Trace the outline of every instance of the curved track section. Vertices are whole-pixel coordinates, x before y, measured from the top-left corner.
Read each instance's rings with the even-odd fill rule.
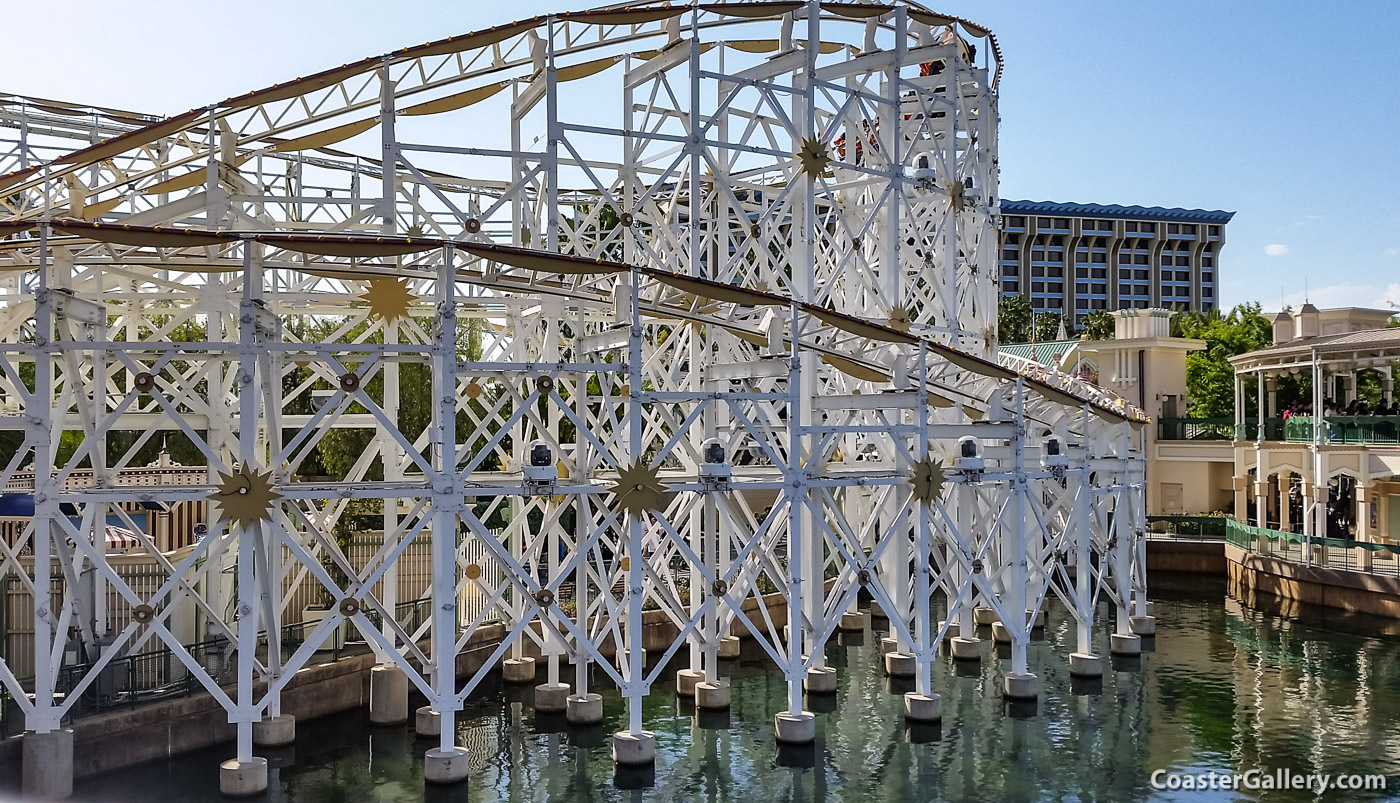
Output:
[[[579,695],[605,674],[627,697],[629,740],[644,733],[641,703],[672,656],[715,683],[728,635],[751,635],[787,676],[791,715],[802,715],[804,679],[824,669],[824,648],[863,590],[890,616],[895,653],[909,656],[919,695],[932,696],[929,667],[946,635],[972,636],[977,607],[1001,621],[1012,646],[1008,691],[1025,690],[1026,648],[1042,606],[1057,598],[1079,623],[1081,653],[1094,653],[1092,614],[1101,594],[1115,602],[1122,638],[1143,613],[1141,412],[1114,397],[1007,369],[994,362],[999,45],[985,28],[911,4],[783,3],[625,4],[539,18],[393,52],[121,132],[104,141],[39,162],[22,147],[0,184],[0,429],[5,487],[34,494],[32,522],[0,543],[0,572],[16,577],[37,610],[30,650],[0,666],[33,731],[52,731],[115,658],[163,646],[226,707],[238,730],[237,762],[252,766],[254,723],[282,714],[286,684],[347,621],[386,666],[398,666],[441,714],[441,750],[454,748],[456,711],[499,661],[538,657],[550,683],[568,681]],[[207,506],[202,539],[173,552],[130,515],[131,504]],[[158,568],[158,583],[135,586],[104,551],[104,531],[114,519],[128,525]],[[157,485],[137,471],[164,440],[207,468],[192,485]],[[484,667],[458,678],[458,652],[497,623],[501,635]],[[222,675],[188,645],[213,643],[234,657]],[[75,673],[56,660],[72,635],[83,668]],[[642,636],[652,619],[673,626],[662,647]],[[96,577],[94,594],[54,593],[82,577]],[[374,525],[368,552],[343,534]]]

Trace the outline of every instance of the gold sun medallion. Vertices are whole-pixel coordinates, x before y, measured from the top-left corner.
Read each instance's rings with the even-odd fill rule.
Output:
[[[219,505],[224,519],[247,528],[257,523],[271,518],[270,509],[283,496],[274,489],[270,473],[260,473],[246,465],[227,474],[219,472],[220,482],[209,498]]]

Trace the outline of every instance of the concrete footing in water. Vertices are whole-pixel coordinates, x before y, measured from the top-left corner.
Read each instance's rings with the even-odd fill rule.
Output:
[[[959,660],[980,660],[981,655],[980,648],[980,639],[974,638],[957,637],[952,639],[950,643],[952,658]]]
[[[884,664],[886,673],[892,677],[906,678],[915,676],[917,665],[915,656],[909,653],[897,652],[889,652],[884,655]]]
[[[904,695],[905,718],[909,720],[919,722],[934,722],[941,721],[942,716],[941,707],[941,697],[937,694],[924,695],[916,692],[909,692]]]
[[[1071,675],[1077,677],[1091,678],[1102,677],[1103,673],[1103,659],[1098,655],[1083,653],[1071,653],[1069,657],[1069,670]]]
[[[441,731],[441,714],[429,706],[422,706],[415,710],[415,734],[421,737],[430,738],[439,736]]]
[[[775,735],[778,742],[785,744],[811,744],[815,739],[815,719],[813,713],[802,711],[798,713],[780,712],[775,717]]]
[[[869,613],[864,611],[851,611],[843,614],[838,625],[839,630],[849,632],[863,631],[869,622]]]
[[[713,710],[728,709],[731,704],[731,693],[730,684],[727,679],[719,679],[714,682],[702,682],[697,684],[695,688],[696,706],[701,709]]]
[[[392,665],[379,665],[370,670],[370,722],[374,725],[396,725],[408,722],[409,699],[408,679],[401,669]]]
[[[601,695],[594,693],[569,695],[566,702],[566,719],[570,724],[585,725],[597,724],[603,720],[603,707]]]
[[[23,737],[22,795],[24,800],[49,800],[64,799],[72,796],[73,780],[74,731],[65,728],[44,733],[28,732]]]
[[[735,636],[725,636],[720,641],[717,652],[717,657],[725,659],[734,658],[738,658],[740,654],[741,644],[739,637]]]
[[[615,762],[621,765],[639,765],[652,763],[655,759],[655,734],[648,731],[637,733],[623,731],[614,734],[612,741],[612,755]]]
[[[530,657],[508,659],[502,662],[502,677],[504,682],[515,684],[526,684],[535,682],[535,659]]]
[[[1115,655],[1132,656],[1141,654],[1141,636],[1132,634],[1121,634],[1115,633],[1110,636],[1110,652]]]
[[[1134,616],[1130,617],[1130,628],[1134,634],[1141,636],[1151,636],[1155,635],[1155,617],[1148,615],[1146,616]]]
[[[537,713],[561,713],[566,711],[568,698],[572,689],[567,683],[545,683],[537,685],[534,689],[534,708]]]
[[[1038,697],[1038,677],[1031,673],[1009,673],[1004,676],[1003,683],[1003,696],[1008,699],[1015,700],[1030,700]]]
[[[287,714],[282,714],[274,717],[266,717],[252,726],[252,738],[255,746],[279,747],[294,743],[296,735],[296,720],[294,716]]]
[[[430,749],[425,753],[424,778],[426,782],[434,784],[451,784],[461,782],[467,778],[469,765],[469,752],[465,747],[456,746],[445,750],[441,748]]]
[[[837,674],[835,668],[823,667],[814,667],[808,671],[807,675],[804,679],[804,689],[810,693],[826,694],[835,693],[837,689]]]
[[[705,676],[703,671],[689,668],[678,670],[676,674],[676,692],[679,696],[688,697],[694,697],[697,684],[704,681]]]
[[[235,759],[225,761],[220,765],[219,776],[220,793],[228,797],[250,797],[263,794],[268,789],[268,763],[266,758],[253,757],[251,761],[242,763]]]

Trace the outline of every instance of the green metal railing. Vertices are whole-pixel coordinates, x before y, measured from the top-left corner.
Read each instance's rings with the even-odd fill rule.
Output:
[[[1326,442],[1340,444],[1400,444],[1400,416],[1328,416],[1324,418]],[[1310,416],[1294,416],[1286,420],[1284,427],[1284,440],[1292,442],[1311,442],[1313,438],[1314,418]]]
[[[1159,418],[1157,438],[1162,441],[1242,441],[1255,440],[1258,436],[1258,418],[1246,419],[1243,438],[1236,438],[1236,427],[1234,419],[1222,417],[1202,418]],[[1265,420],[1265,440],[1279,440],[1283,438],[1285,430],[1284,419],[1270,418]]]
[[[1227,518],[1223,516],[1147,516],[1149,538],[1165,536],[1179,538],[1213,540],[1225,539]]]
[[[1309,537],[1299,534],[1250,525],[1227,519],[1225,542],[1243,549],[1289,561],[1386,576],[1400,576],[1400,545],[1394,545],[1339,538]],[[1306,552],[1310,547],[1314,551],[1310,557]],[[1367,553],[1369,560],[1363,559],[1362,552]]]
[[[148,700],[187,696],[203,686],[168,647],[114,658],[101,671],[100,675],[84,689],[70,711],[70,716],[75,718],[115,709],[133,708]],[[219,638],[183,647],[216,681],[232,666],[234,647],[228,640]],[[96,663],[69,664],[60,669],[55,688],[56,693],[70,695],[96,667]]]

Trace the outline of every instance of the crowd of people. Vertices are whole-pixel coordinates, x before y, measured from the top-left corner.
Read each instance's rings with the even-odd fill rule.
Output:
[[[1364,400],[1356,399],[1344,406],[1339,406],[1330,398],[1324,400],[1324,417],[1392,416],[1400,416],[1400,405],[1393,400],[1388,403],[1383,399],[1373,408]],[[1294,402],[1283,411],[1281,418],[1288,419],[1295,416],[1313,416],[1313,407],[1312,403]]]

